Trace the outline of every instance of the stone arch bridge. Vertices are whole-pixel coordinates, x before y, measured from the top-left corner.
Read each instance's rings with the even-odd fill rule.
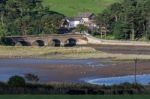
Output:
[[[8,45],[15,46],[71,46],[80,45],[84,45],[88,44],[88,38],[86,36],[79,34],[63,34],[59,35],[52,35],[36,36],[15,36],[5,37],[3,40],[4,43]]]

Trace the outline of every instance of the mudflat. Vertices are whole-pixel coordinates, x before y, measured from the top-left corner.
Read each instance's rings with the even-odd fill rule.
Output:
[[[80,79],[84,78],[99,77],[112,77],[128,75],[133,75],[134,73],[134,61],[116,61],[109,59],[84,59],[80,60],[64,59],[59,60],[39,59],[1,59],[0,62],[0,80],[5,81],[7,81],[8,78],[13,75],[22,75],[22,76],[26,73],[32,73],[38,75],[41,83],[85,83]],[[148,60],[139,60],[137,64],[137,74],[150,74],[150,61]]]

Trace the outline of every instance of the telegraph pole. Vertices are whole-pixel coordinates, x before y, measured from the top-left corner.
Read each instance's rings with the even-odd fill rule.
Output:
[[[137,83],[137,65],[138,59],[136,57],[134,60],[134,74],[135,86]]]

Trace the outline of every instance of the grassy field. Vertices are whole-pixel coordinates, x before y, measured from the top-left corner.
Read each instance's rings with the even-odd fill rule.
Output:
[[[30,95],[26,96],[27,95],[22,95],[18,96],[20,95],[15,95],[11,96],[7,95],[8,96],[0,96],[0,99],[149,99],[150,96],[145,96],[143,95],[139,96],[141,95],[137,96],[133,96],[135,95],[131,96],[34,96]]]
[[[0,58],[40,58],[57,59],[81,59],[98,58],[113,58],[115,60],[131,60],[136,58],[141,59],[150,59],[150,55],[146,55],[126,54],[109,53],[98,51],[93,48],[89,47],[72,47],[74,48],[58,47],[59,48],[55,47],[12,47],[4,46],[0,46]]]
[[[80,48],[76,47],[72,48],[58,47],[59,48],[55,47],[13,47],[5,46],[1,46],[0,49],[0,58],[27,58],[25,57],[30,58],[53,58],[51,59],[60,58],[78,58],[76,57],[82,58],[78,56],[82,56],[84,55],[89,57],[89,55],[97,53],[97,51],[95,49],[87,47],[78,47]]]
[[[101,12],[107,7],[111,4],[117,2],[122,1],[120,0],[42,0],[44,1],[43,3],[44,5],[49,7],[50,9],[51,10],[56,11],[63,14],[67,16],[73,16],[77,15],[78,12],[88,12],[99,13]]]

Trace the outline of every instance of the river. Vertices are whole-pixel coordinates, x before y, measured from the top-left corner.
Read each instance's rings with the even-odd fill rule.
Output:
[[[108,63],[106,59],[84,59],[80,60],[76,59],[72,60],[73,59],[56,59],[52,60],[48,59],[35,59],[26,58],[22,59],[0,59],[0,81],[7,82],[10,77],[16,75],[24,76],[25,74],[30,73],[34,74],[39,76],[40,81],[38,82],[43,83],[51,83],[55,82],[68,83],[87,83],[101,85],[106,84],[104,85],[109,85],[118,84],[126,82],[133,83],[134,81],[133,71],[131,67],[131,71],[130,69],[132,62],[127,62],[123,63],[119,62],[109,62]],[[150,70],[149,64],[150,64],[149,62],[141,62],[139,65],[139,69],[146,72],[141,73],[141,70],[140,72],[141,74],[137,76],[137,81],[142,84],[147,85],[150,81],[150,71],[146,71],[146,70]],[[121,71],[122,68],[126,68],[125,69]],[[118,70],[119,68],[120,72]],[[142,65],[145,64],[144,66]]]

